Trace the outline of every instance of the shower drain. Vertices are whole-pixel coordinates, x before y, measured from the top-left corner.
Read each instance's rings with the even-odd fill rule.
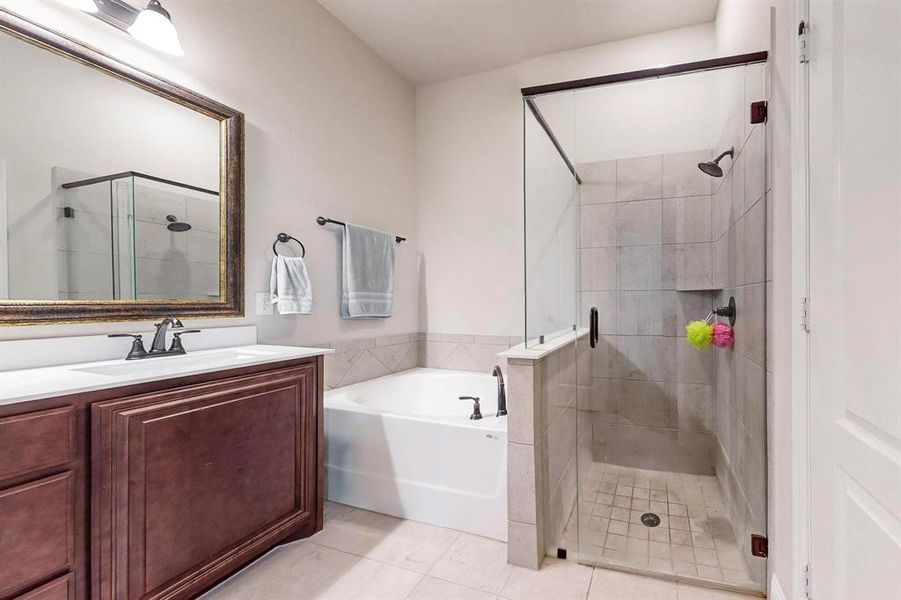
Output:
[[[648,512],[641,515],[640,519],[643,525],[647,527],[656,527],[660,525],[660,517],[656,514]]]

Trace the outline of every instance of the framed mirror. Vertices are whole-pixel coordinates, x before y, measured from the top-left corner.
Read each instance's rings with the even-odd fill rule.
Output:
[[[154,318],[163,315],[223,317],[243,315],[243,113],[137,69],[0,8],[0,238],[0,324],[13,325]]]

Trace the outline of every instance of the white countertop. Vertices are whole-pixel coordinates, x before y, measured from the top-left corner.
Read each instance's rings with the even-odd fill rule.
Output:
[[[263,345],[249,345],[196,351],[181,355],[127,361],[123,359],[35,368],[0,372],[0,405],[4,405],[142,383],[287,360],[293,360],[332,353],[332,349]]]

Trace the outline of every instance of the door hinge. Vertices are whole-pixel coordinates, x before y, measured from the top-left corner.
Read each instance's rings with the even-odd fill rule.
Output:
[[[751,554],[756,557],[766,558],[768,555],[768,538],[762,535],[752,534],[751,537]]]
[[[803,575],[803,592],[806,598],[812,598],[812,568],[810,564],[805,565]]]
[[[807,34],[810,26],[803,20],[799,22],[798,33],[799,38],[798,40],[799,62],[803,64],[809,62],[808,49],[808,39]]]
[[[751,124],[766,123],[768,115],[767,101],[758,101],[756,102],[752,102],[750,106],[750,120]]]
[[[809,313],[810,303],[808,297],[802,297],[800,304],[800,318],[801,330],[808,333],[810,332],[810,320]]]

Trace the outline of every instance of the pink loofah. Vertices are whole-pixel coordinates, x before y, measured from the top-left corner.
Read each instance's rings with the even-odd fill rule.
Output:
[[[734,342],[734,330],[730,325],[723,323],[715,323],[713,326],[713,345],[720,347],[731,347]]]

